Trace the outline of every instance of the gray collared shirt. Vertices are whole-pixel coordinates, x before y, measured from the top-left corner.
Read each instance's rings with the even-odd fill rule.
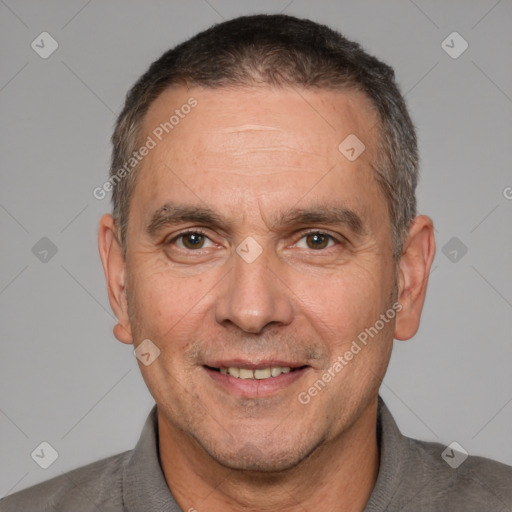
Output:
[[[512,512],[512,467],[484,458],[470,456],[454,470],[442,456],[445,446],[411,439],[402,435],[380,396],[377,430],[380,450],[380,465],[377,483],[363,512]],[[0,512],[183,512],[174,499],[167,485],[159,460],[156,404],[148,416],[137,446],[132,450],[88,465],[11,495],[0,501]],[[192,503],[183,510],[195,509],[202,512],[201,505]]]

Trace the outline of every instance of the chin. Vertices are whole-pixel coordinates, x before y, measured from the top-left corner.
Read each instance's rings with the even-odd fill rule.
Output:
[[[228,445],[226,451],[225,447],[211,447],[208,449],[203,446],[211,457],[223,466],[232,470],[243,471],[266,474],[281,472],[293,469],[306,459],[314,452],[321,442],[311,446],[302,446],[298,443],[291,440],[277,440],[274,446],[266,440],[263,440],[258,443],[249,441],[242,443],[238,446]]]

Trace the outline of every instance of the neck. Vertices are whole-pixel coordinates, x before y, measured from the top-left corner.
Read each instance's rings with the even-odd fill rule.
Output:
[[[350,512],[362,512],[368,500],[377,479],[379,464],[379,453],[376,428],[377,416],[377,402],[375,399],[363,412],[353,425],[337,437],[320,445],[312,454],[292,469],[276,473],[261,473],[233,470],[220,465],[207,454],[188,435],[178,431],[158,411],[160,457],[165,478],[174,498],[182,509],[190,512],[207,510],[211,512],[265,511],[278,510],[285,512],[299,509],[316,510],[320,502],[325,512],[345,511]]]

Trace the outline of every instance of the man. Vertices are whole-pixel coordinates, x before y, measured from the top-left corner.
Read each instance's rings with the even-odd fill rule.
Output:
[[[113,213],[100,221],[99,244],[111,305],[118,320],[113,332],[121,342],[135,345],[141,372],[156,403],[135,449],[74,471],[6,498],[0,503],[2,511],[282,511],[512,511],[512,467],[472,456],[454,469],[441,458],[445,446],[403,438],[378,393],[391,353],[393,338],[407,340],[417,332],[435,247],[432,222],[427,216],[416,216],[417,150],[415,132],[391,69],[334,31],[309,21],[280,15],[242,17],[213,27],[164,54],[131,89],[115,129],[110,179],[95,195],[113,189]]]

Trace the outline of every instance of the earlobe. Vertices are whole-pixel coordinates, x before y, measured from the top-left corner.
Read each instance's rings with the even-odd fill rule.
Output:
[[[397,317],[394,335],[395,339],[404,340],[410,339],[418,330],[431,267],[435,254],[435,240],[432,220],[426,216],[417,216],[411,224],[408,237],[404,244],[404,249],[399,263],[398,276],[398,302],[403,306]]]
[[[129,329],[125,328],[122,324],[118,322],[114,327],[113,330],[114,335],[117,339],[123,343],[128,344],[133,344],[133,339],[131,333],[131,329]]]
[[[100,221],[98,235],[98,245],[101,259],[105,275],[109,300],[112,309],[117,318],[118,322],[113,330],[115,336],[119,341],[129,344],[133,343],[127,305],[125,283],[125,260],[121,245],[116,235],[117,231],[114,219],[111,215],[107,214],[102,217]]]

